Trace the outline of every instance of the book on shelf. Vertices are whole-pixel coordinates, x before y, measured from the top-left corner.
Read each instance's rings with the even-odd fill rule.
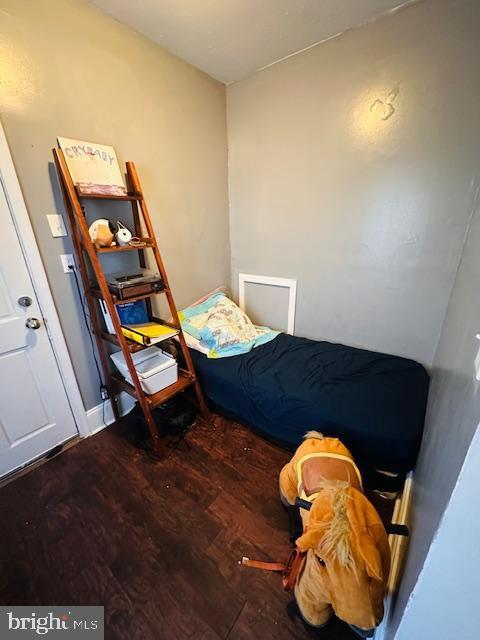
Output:
[[[150,322],[146,305],[145,300],[140,300],[136,301],[131,301],[119,304],[116,307],[121,326],[122,325],[140,324]],[[98,302],[104,318],[107,331],[111,334],[115,334],[113,323],[104,300],[99,298]]]
[[[116,308],[124,336],[140,344],[147,346],[152,345],[175,336],[179,333],[177,329],[171,327],[151,320],[149,317],[147,307],[144,300],[130,301],[116,305]],[[105,303],[103,299],[98,300],[104,318],[107,331],[114,336],[115,332],[112,320]]]
[[[162,341],[176,336],[179,332],[178,330],[169,326],[161,324],[157,322],[146,322],[148,323],[122,325],[122,332],[125,337],[138,343],[147,346],[156,344]]]

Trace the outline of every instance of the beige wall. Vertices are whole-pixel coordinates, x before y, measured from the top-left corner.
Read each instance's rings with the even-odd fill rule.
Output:
[[[113,144],[121,160],[134,160],[144,187],[178,306],[183,306],[206,290],[229,279],[229,262],[225,104],[225,90],[223,85],[85,3],[77,0],[0,0],[0,112],[64,330],[87,409],[99,402],[97,379],[72,277],[61,272],[59,254],[71,251],[70,239],[52,239],[45,215],[63,210],[51,164],[51,150],[59,135]],[[124,217],[123,204],[107,211],[111,217]]]
[[[296,278],[298,282],[296,333],[412,357],[428,365],[432,363],[478,184],[480,161],[480,140],[478,124],[480,48],[479,41],[480,5],[472,0],[434,0],[415,5],[290,58],[227,88],[232,279],[236,286],[238,271]]]

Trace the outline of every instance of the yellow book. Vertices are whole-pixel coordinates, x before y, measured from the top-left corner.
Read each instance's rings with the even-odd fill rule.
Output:
[[[124,336],[140,344],[147,345],[151,345],[175,336],[180,332],[177,329],[154,322],[150,322],[146,323],[127,325],[122,325],[122,332]]]

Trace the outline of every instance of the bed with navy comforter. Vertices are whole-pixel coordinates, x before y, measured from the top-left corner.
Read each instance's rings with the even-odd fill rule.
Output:
[[[429,379],[425,368],[413,360],[326,342],[279,334],[275,339],[244,354],[218,359],[210,359],[198,351],[190,350],[203,391],[216,410],[250,427],[282,445],[293,449],[298,446],[305,432],[310,429],[317,429],[326,435],[340,438],[363,465],[394,472],[404,472],[413,468],[418,454],[423,427],[427,399]]]

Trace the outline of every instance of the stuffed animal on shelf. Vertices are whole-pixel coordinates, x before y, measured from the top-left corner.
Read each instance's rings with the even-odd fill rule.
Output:
[[[116,244],[114,241],[114,235],[115,227],[108,219],[97,219],[89,226],[89,234],[96,247],[108,247]]]
[[[296,541],[297,551],[302,557],[302,565],[295,581],[294,595],[304,621],[315,627],[323,627],[334,613],[349,625],[360,637],[370,637],[383,616],[383,604],[390,565],[390,550],[386,531],[378,514],[363,492],[361,476],[350,452],[338,439],[323,437],[319,432],[310,431],[289,463],[281,470],[279,481],[281,500],[286,505],[299,504],[303,525],[303,533]]]

